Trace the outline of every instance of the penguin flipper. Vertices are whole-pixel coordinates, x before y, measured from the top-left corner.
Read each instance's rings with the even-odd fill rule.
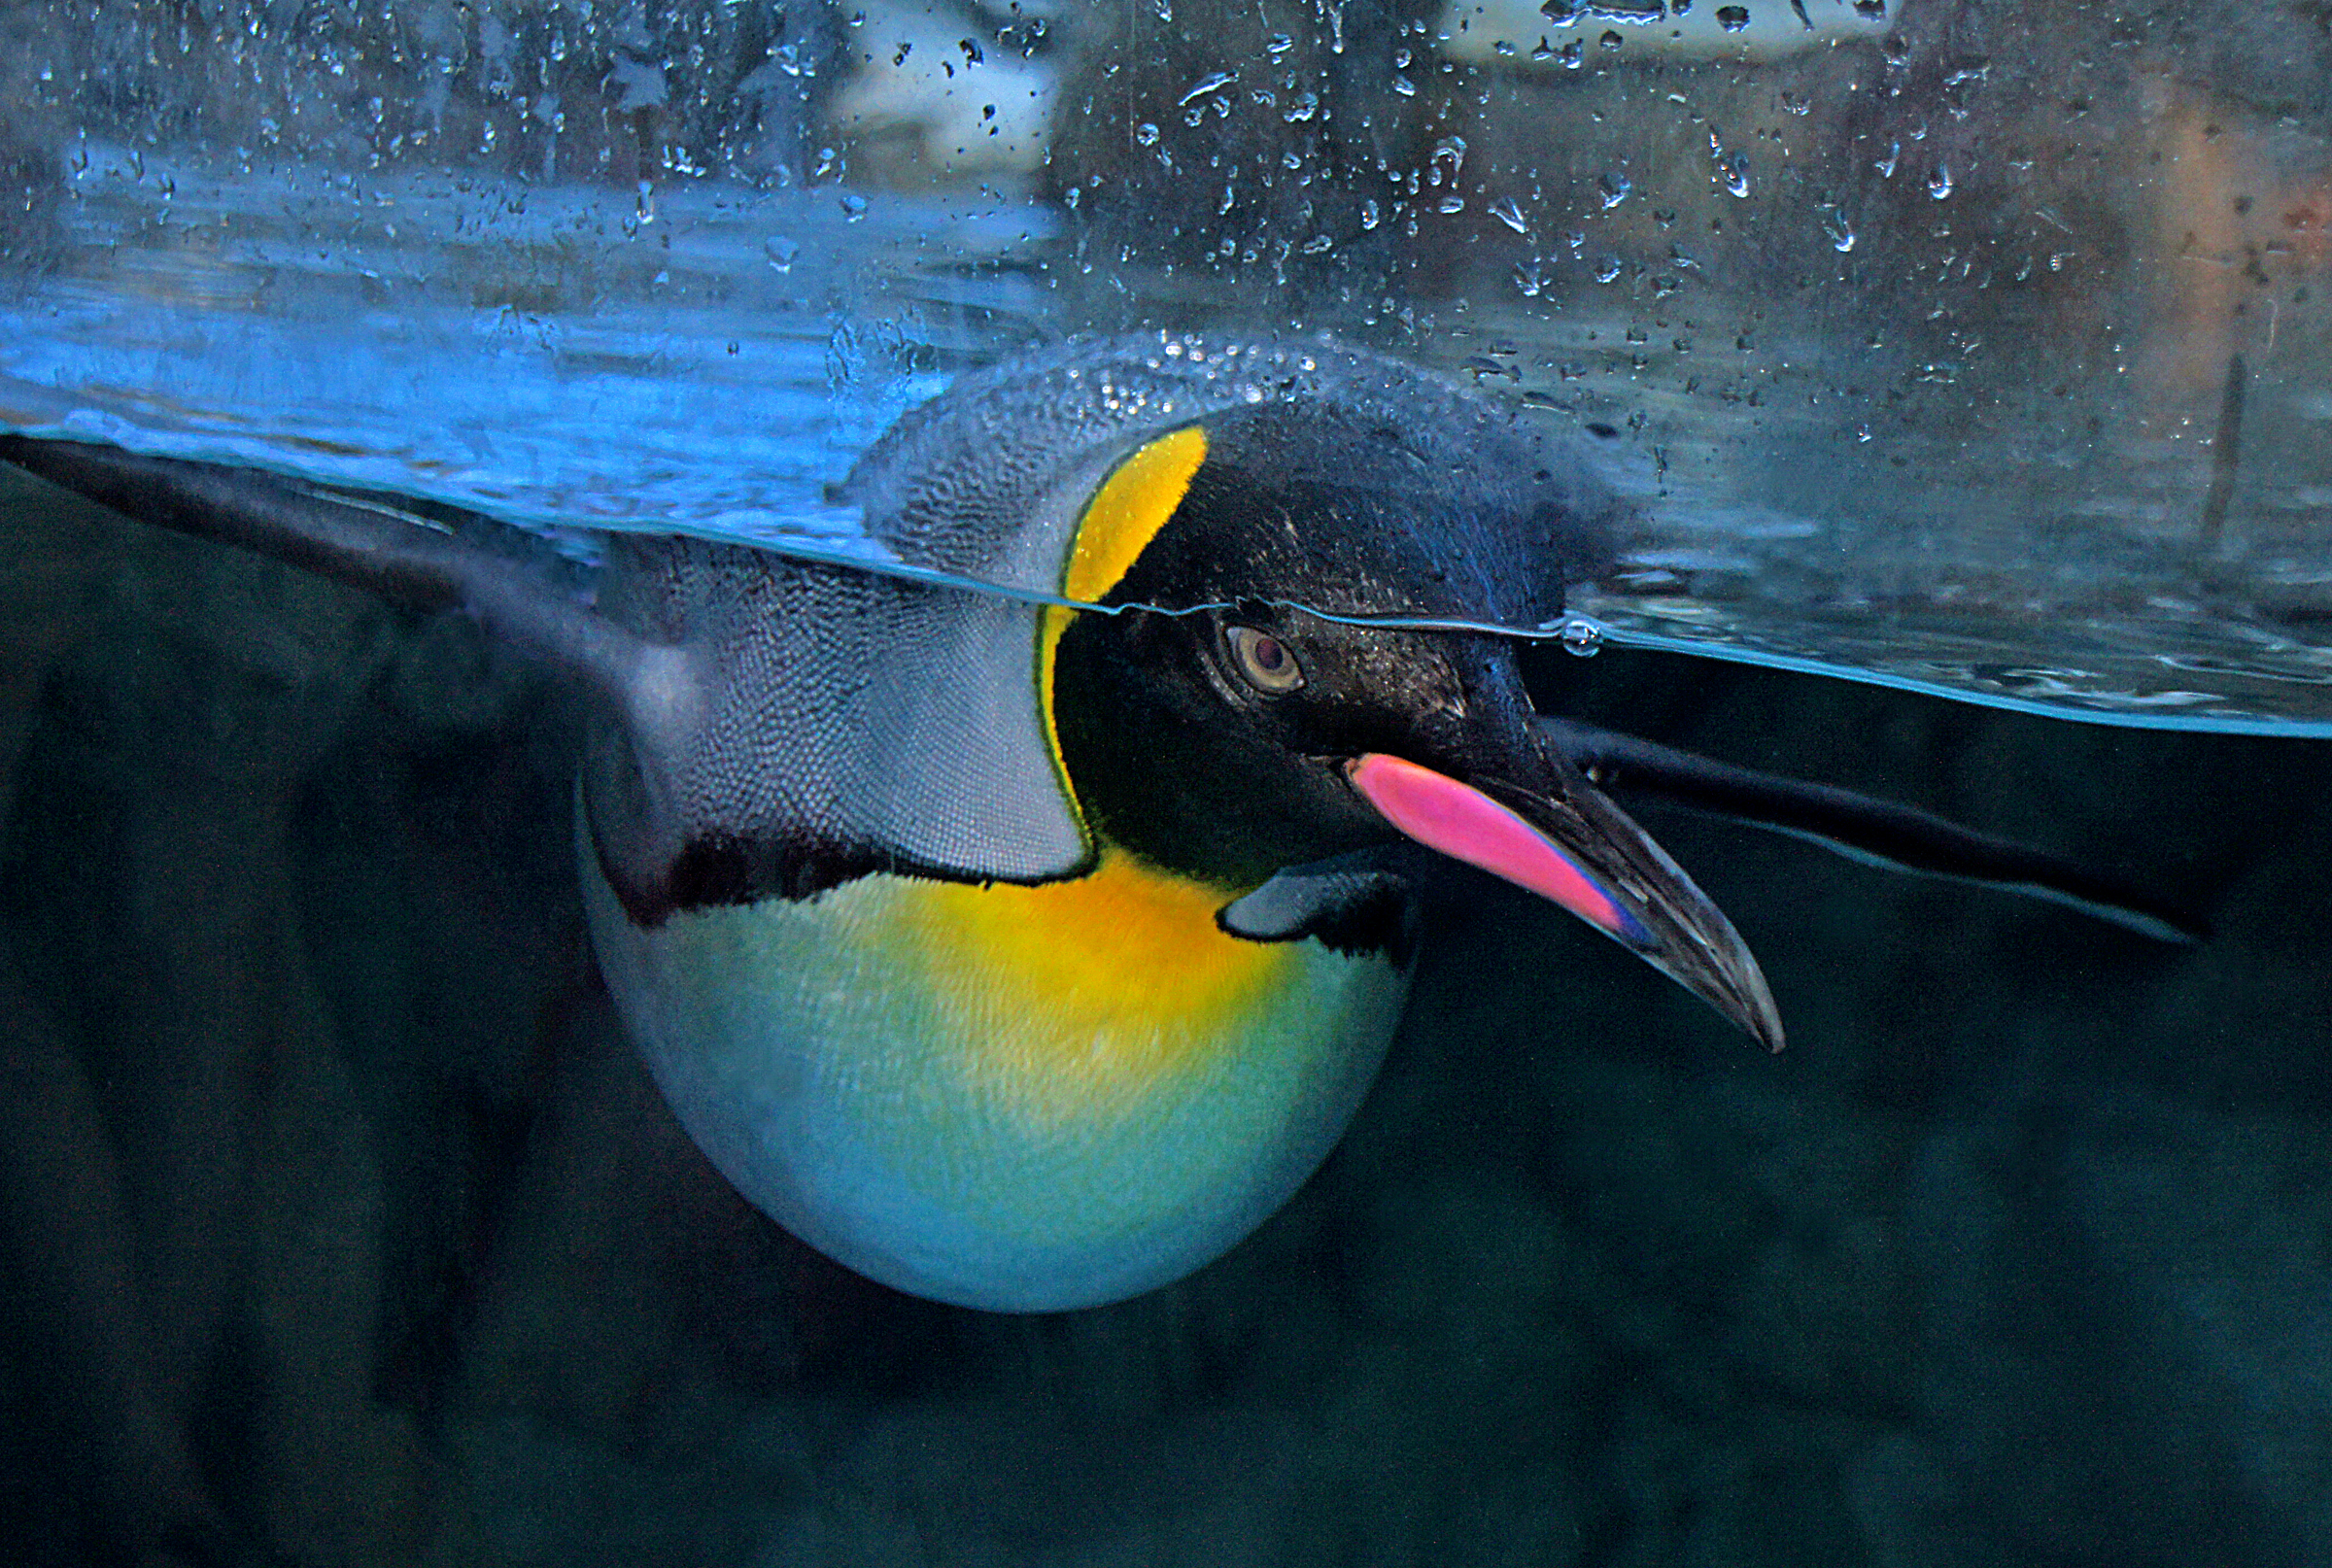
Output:
[[[1969,828],[1920,809],[1839,788],[1750,769],[1575,721],[1541,715],[1538,728],[1583,774],[1619,795],[1631,793],[1748,823],[1813,842],[1847,858],[1892,869],[1968,881],[2047,900],[2163,941],[2189,945],[2208,937],[2208,925],[2191,910],[2066,859]]]
[[[1217,925],[1227,934],[1255,941],[1276,942],[1314,938],[1342,953],[1383,952],[1398,964],[1406,962],[1414,946],[1418,913],[1417,887],[1430,871],[1414,864],[1406,845],[1395,845],[1387,850],[1366,850],[1283,869],[1266,882],[1217,910]]]
[[[394,502],[327,492],[263,471],[209,462],[136,455],[111,446],[0,433],[0,460],[137,520],[254,551],[418,611],[467,610],[498,637],[524,652],[568,670],[618,697],[638,668],[641,646],[556,581],[541,562],[491,550]]]

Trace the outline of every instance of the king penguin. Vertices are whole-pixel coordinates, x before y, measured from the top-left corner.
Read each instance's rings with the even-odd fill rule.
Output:
[[[1484,872],[1547,898],[1657,966],[1769,1048],[1783,1034],[1766,980],[1728,919],[1593,780],[1626,773],[1636,786],[1932,869],[2055,890],[2112,914],[2130,901],[2046,860],[1903,809],[1752,773],[1534,714],[1506,630],[1554,622],[1569,584],[1607,565],[1623,510],[1569,443],[1504,403],[1389,358],[1326,341],[1241,342],[1158,333],[1071,342],[970,374],[877,441],[837,492],[863,516],[871,561],[846,564],[684,537],[613,536],[588,597],[474,528],[258,472],[0,436],[0,456],[131,514],[260,550],[424,608],[458,607],[597,690],[604,716],[578,767],[575,843],[593,941],[618,1008],[682,1126],[745,1198],[833,1258],[903,1291],[991,1311],[1059,1311],[1127,1298],[1183,1277],[1231,1247],[1281,1206],[1335,1145],[1374,1076],[1401,1012],[1428,881]]]

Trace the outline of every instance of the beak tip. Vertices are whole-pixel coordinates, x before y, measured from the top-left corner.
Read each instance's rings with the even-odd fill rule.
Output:
[[[1735,984],[1721,1009],[1741,1029],[1770,1053],[1779,1055],[1786,1047],[1786,1034],[1778,1009],[1766,984],[1764,976],[1744,951],[1742,955],[1748,966],[1747,974],[1734,976]]]
[[[1471,785],[1393,755],[1368,752],[1344,763],[1343,772],[1357,794],[1394,829],[1415,841],[1547,898],[1663,971],[1773,1053],[1787,1043],[1777,1009],[1756,961],[1723,914],[1639,827],[1585,781],[1555,772],[1554,793],[1527,792],[1539,808],[1536,821]]]

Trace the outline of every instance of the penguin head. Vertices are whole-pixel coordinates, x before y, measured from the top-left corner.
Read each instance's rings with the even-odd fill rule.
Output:
[[[1288,402],[1241,411],[1152,442],[1120,467],[1088,512],[1079,550],[1114,530],[1133,532],[1086,552],[1088,567],[1113,573],[1096,611],[1073,615],[1047,647],[1051,718],[1063,777],[1094,836],[1235,899],[1290,867],[1417,844],[1552,899],[1667,972],[1760,1040],[1778,1048],[1782,1030],[1761,972],[1730,922],[1677,866],[1543,736],[1519,670],[1516,640],[1487,628],[1538,625],[1560,613],[1562,580],[1599,559],[1606,503],[1590,482],[1536,462],[1484,463],[1478,446],[1421,454],[1415,433],[1374,428]],[[1099,586],[1072,561],[1070,588]],[[1418,628],[1419,617],[1458,623],[1466,630]]]

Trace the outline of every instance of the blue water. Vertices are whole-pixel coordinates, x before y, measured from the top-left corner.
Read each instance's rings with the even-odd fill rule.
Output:
[[[590,529],[665,529],[886,564],[826,490],[899,412],[942,391],[955,370],[1096,323],[1059,288],[1052,211],[1006,194],[875,197],[704,180],[635,192],[421,174],[352,178],[316,167],[167,158],[87,143],[73,160],[65,266],[12,285],[0,312],[0,426],[197,458],[467,507],[590,551]],[[1808,487],[1797,470],[1833,461],[1819,396],[1796,413],[1629,392],[1541,396],[1543,416],[1609,434],[1584,443],[1647,517],[1619,575],[1575,599],[1611,640],[1840,675],[2009,707],[2144,727],[2332,734],[2332,655],[2253,607],[2280,572],[2308,588],[2323,548],[2307,536],[2237,562],[2197,563],[2183,535],[2159,524],[2164,495],[2201,492],[2204,453],[2165,442],[2119,455],[2130,524],[2071,525],[2062,509],[2112,504],[2044,449],[1970,457],[1947,442],[1892,442],[1922,485]],[[1477,331],[1407,347],[1506,388],[1600,328],[1577,317],[1481,357]]]

